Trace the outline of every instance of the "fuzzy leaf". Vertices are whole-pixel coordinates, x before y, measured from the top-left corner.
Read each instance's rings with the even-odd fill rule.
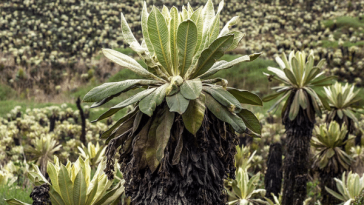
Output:
[[[210,76],[216,73],[221,70],[230,68],[233,66],[238,64],[242,62],[252,61],[253,58],[255,58],[261,54],[254,54],[250,56],[247,55],[240,57],[228,62],[224,61],[218,61],[205,73],[199,76],[201,78],[205,79]]]
[[[100,199],[96,201],[93,205],[102,205],[111,204],[121,196],[125,189],[121,184],[122,183],[118,183],[113,189],[109,191],[105,194]]]
[[[31,205],[20,201],[16,199],[8,199],[4,201],[8,202],[7,203],[7,204],[12,205]]]
[[[65,166],[61,165],[61,167],[59,171],[58,180],[62,198],[66,204],[73,205],[73,185],[68,173],[68,172]]]
[[[238,113],[243,109],[239,101],[231,94],[227,91],[225,90],[221,87],[211,87],[205,86],[204,85],[203,90],[207,92],[217,100],[221,104],[229,109],[229,111],[233,112]]]
[[[182,77],[184,76],[190,66],[192,62],[192,60],[197,43],[197,28],[194,22],[190,20],[188,20],[183,22],[178,26],[177,37],[178,54],[179,64],[179,71]]]
[[[246,126],[242,119],[235,114],[231,113],[227,108],[223,106],[218,102],[210,95],[206,93],[206,100],[205,102],[208,109],[219,119],[229,124],[234,128],[236,132],[241,133],[242,133],[246,130]]]
[[[123,14],[121,12],[121,27],[123,38],[124,41],[130,45],[134,43],[135,43],[139,44],[137,40],[135,38],[130,29],[130,27],[129,27],[127,22]]]
[[[149,35],[147,21],[148,23],[148,17],[149,15],[147,11],[147,6],[145,1],[143,4],[143,8],[141,17],[142,31],[143,37],[145,40],[148,50],[149,51],[151,56],[155,55],[154,54],[154,48],[150,40]]]
[[[73,195],[73,199],[74,205],[84,205],[86,200],[86,193],[87,191],[86,182],[82,171],[80,170],[77,174],[74,183],[73,191],[74,189]]]
[[[203,74],[211,68],[211,67],[214,63],[216,61],[223,56],[225,51],[230,47],[233,41],[234,37],[234,35],[229,35],[218,38],[214,41],[207,49],[202,52],[197,64],[197,66],[191,72],[191,78],[194,78]]]
[[[139,107],[141,111],[151,117],[156,107],[162,103],[164,99],[166,94],[166,90],[169,85],[168,83],[165,84],[159,87],[153,92],[139,102]]]
[[[126,91],[130,90],[130,89],[138,86],[153,85],[160,83],[160,81],[152,80],[144,80],[140,79],[142,80],[128,80],[117,82],[115,82],[105,83],[90,90],[84,97],[83,101],[86,102],[98,102],[108,97],[119,94]]]
[[[244,122],[247,128],[253,132],[259,134],[257,135],[261,135],[261,131],[262,127],[259,121],[254,114],[250,111],[246,109],[242,109],[238,114],[238,115]]]
[[[65,205],[65,204],[62,198],[59,193],[54,190],[53,187],[51,187],[49,193],[50,198],[52,205]]]
[[[295,119],[299,112],[300,107],[299,104],[299,99],[298,90],[295,94],[294,99],[291,105],[289,113],[289,118],[292,122]]]
[[[192,80],[188,80],[184,81],[180,88],[180,91],[181,93],[186,99],[193,100],[198,98],[202,90],[202,83],[200,79],[194,79]]]
[[[138,102],[148,95],[153,92],[156,88],[152,88],[140,92],[133,96],[114,106],[109,109],[109,110],[102,114],[99,118],[94,121],[93,122],[102,120],[106,118],[111,116],[120,110],[128,106]]]
[[[200,97],[192,101],[190,101],[190,103],[187,109],[182,115],[183,121],[185,126],[188,131],[194,135],[195,135],[201,126],[204,118],[205,109],[205,96],[201,93]]]
[[[170,14],[171,18],[170,25],[170,40],[171,56],[174,72],[175,74],[179,74],[178,70],[179,64],[178,52],[177,43],[178,39],[177,34],[178,28],[180,24],[180,19],[178,14],[178,10],[177,8],[173,6],[171,9]]]
[[[190,101],[183,97],[183,96],[179,91],[177,94],[171,96],[167,96],[166,99],[169,109],[170,107],[170,112],[176,112],[180,114],[183,114],[186,110],[188,106],[189,102]]]
[[[171,133],[170,133],[174,122],[174,118],[175,114],[171,112],[168,111],[168,107],[166,106],[165,105],[163,113],[161,117],[161,122],[157,128],[156,133],[157,137],[156,138],[156,144],[158,145],[156,150],[156,157],[159,162],[163,161],[165,148],[167,146]]]
[[[165,19],[161,12],[155,7],[153,5],[153,9],[148,18],[148,29],[149,37],[154,48],[155,53],[158,59],[158,60],[164,68],[169,73],[167,74],[172,75],[171,66],[170,54],[169,45],[169,33],[167,24]]]
[[[126,68],[148,79],[162,80],[162,79],[156,76],[145,69],[135,60],[132,58],[120,52],[110,49],[102,49],[103,52],[105,56],[106,57],[111,60],[117,64],[121,65],[121,66]]]
[[[228,87],[227,90],[230,93],[241,103],[244,104],[256,105],[261,106],[263,105],[262,99],[261,101],[260,97],[253,93],[245,90],[241,90],[233,88]]]
[[[214,19],[210,28],[209,41],[211,43],[218,37],[220,30],[220,15],[218,12]]]

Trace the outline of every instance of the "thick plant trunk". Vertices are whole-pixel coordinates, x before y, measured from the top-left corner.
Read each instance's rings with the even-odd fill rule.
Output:
[[[204,120],[202,126],[195,136],[186,130],[180,115],[176,115],[171,131],[171,136],[166,147],[164,154],[164,158],[153,174],[148,167],[138,170],[138,159],[134,158],[132,152],[126,154],[122,154],[120,160],[122,172],[126,181],[125,185],[126,195],[131,197],[133,205],[170,205],[174,204],[189,205],[223,205],[227,202],[223,184],[223,179],[229,175],[231,178],[235,178],[234,154],[237,152],[235,147],[239,141],[233,129],[227,124],[219,120],[206,109]],[[146,122],[143,118],[141,123]]]
[[[270,146],[269,153],[267,163],[267,170],[265,176],[265,181],[264,181],[266,192],[266,197],[272,200],[273,200],[273,198],[272,194],[273,194],[278,197],[279,194],[281,190],[282,178],[282,145],[279,143],[275,143],[271,145]]]
[[[286,150],[284,164],[284,175],[283,194],[283,198],[282,205],[302,205],[306,197],[306,186],[308,179],[309,158],[310,150],[310,140],[312,136],[312,132],[314,125],[314,120],[310,120],[306,110],[302,110],[301,107],[296,118],[291,122],[288,117],[289,109],[286,109],[283,120],[283,124],[285,125],[287,137],[286,146]],[[313,112],[313,108],[311,107],[311,108]],[[313,105],[309,105],[309,107]]]
[[[34,187],[30,195],[33,201],[32,205],[49,205],[51,204],[49,192],[50,188],[48,184],[42,184],[44,185],[36,186]]]
[[[77,107],[80,113],[81,121],[81,132],[80,141],[84,144],[82,145],[87,146],[86,139],[86,121],[85,116],[83,110],[81,106],[81,101],[79,96],[76,102]]]
[[[327,187],[336,192],[339,193],[336,186],[336,182],[335,182],[334,178],[341,178],[343,171],[342,169],[341,173],[333,171],[336,169],[334,167],[330,168],[331,167],[328,167],[324,169],[326,170],[319,170],[320,180],[320,184],[322,199],[321,203],[324,204],[330,205],[333,204],[338,204],[342,202],[335,197],[330,194],[326,191],[325,187]]]

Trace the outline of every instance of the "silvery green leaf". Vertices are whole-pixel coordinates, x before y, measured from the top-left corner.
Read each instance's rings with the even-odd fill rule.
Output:
[[[246,127],[242,119],[235,114],[231,113],[228,109],[215,100],[212,96],[206,93],[205,96],[206,96],[206,100],[205,102],[208,109],[210,111],[220,120],[225,122],[229,124],[233,127],[235,131],[239,133],[243,133],[246,129]]]
[[[177,94],[171,96],[167,96],[166,99],[169,109],[170,107],[170,112],[176,112],[180,114],[183,114],[186,110],[188,106],[189,102],[190,101],[183,97],[183,96],[179,91]]]
[[[171,54],[170,55],[169,36],[169,32],[167,24],[165,19],[161,12],[155,7],[154,6],[152,11],[149,15],[147,25],[148,23],[148,29],[149,37],[154,48],[154,50],[158,60],[162,66],[169,75],[172,75],[171,58],[170,60]]]
[[[13,205],[31,205],[20,201],[16,199],[6,199],[4,200],[8,203],[6,204]]]
[[[215,87],[204,86],[203,89],[203,90],[207,92],[212,96],[220,103],[224,106],[228,108],[230,112],[232,112],[239,113],[243,108],[238,100],[230,93],[222,88],[217,86]]]
[[[229,33],[226,35],[232,34],[234,35],[234,39],[232,44],[231,45],[227,50],[228,51],[230,51],[236,49],[236,48],[239,44],[245,35],[246,34],[241,33],[243,32],[235,31],[233,31]]]
[[[190,20],[188,20],[183,22],[178,26],[177,39],[178,54],[179,64],[179,72],[182,77],[184,77],[184,75],[188,69],[190,67],[196,46],[197,42],[197,28],[194,22]]]
[[[220,13],[222,10],[224,6],[224,2],[225,1],[221,0],[218,7],[217,12],[218,13]]]
[[[204,25],[203,22],[204,22],[203,17],[203,13],[204,11],[202,7],[201,7],[193,13],[191,17],[191,20],[195,22],[195,24],[197,27],[198,28],[197,41],[196,50],[195,48],[194,54],[195,54],[201,49],[199,49],[203,40],[202,38],[202,34]]]
[[[156,107],[162,103],[164,99],[166,94],[166,90],[169,85],[168,83],[165,84],[159,87],[153,92],[139,102],[139,108],[142,112],[151,117]]]
[[[299,95],[297,91],[295,94],[294,92],[294,99],[290,107],[289,115],[289,119],[292,121],[296,118],[299,112],[300,107],[299,104]]]
[[[217,14],[214,19],[214,20],[211,25],[210,28],[209,39],[209,43],[211,43],[218,37],[220,30],[220,13],[217,13]]]
[[[187,6],[188,14],[188,18],[192,18],[191,17],[194,12],[193,9],[188,1]]]
[[[116,63],[144,77],[149,79],[153,79],[163,81],[162,79],[156,76],[145,69],[135,60],[132,58],[120,52],[110,49],[102,49],[103,52],[106,57]]]
[[[197,64],[197,65],[192,71],[191,69],[191,73],[188,77],[194,78],[203,74],[211,68],[211,67],[214,63],[216,61],[223,56],[225,51],[229,48],[233,41],[234,37],[233,35],[229,35],[218,38],[214,41],[207,49],[202,52]]]
[[[171,56],[174,72],[175,74],[179,74],[178,70],[179,64],[178,66],[179,60],[178,56],[177,39],[177,33],[178,27],[180,24],[178,10],[176,7],[172,7],[171,11],[170,12],[171,19],[170,24],[170,40]]]
[[[147,11],[147,6],[145,1],[143,4],[143,7],[141,19],[142,29],[143,37],[146,43],[148,50],[150,54],[150,56],[153,56],[154,54],[154,48],[150,40],[149,35],[147,21],[148,23],[148,17],[149,15]]]
[[[132,88],[139,86],[150,85],[155,85],[159,83],[160,83],[160,81],[152,80],[145,80],[142,79],[138,80],[128,80],[117,82],[115,82],[105,83],[90,90],[84,97],[83,101],[86,102],[98,102],[110,96],[112,96],[131,89]]]
[[[201,94],[200,97],[194,100],[190,101],[189,105],[186,111],[182,114],[182,118],[185,126],[188,131],[194,135],[195,135],[201,126],[204,118],[205,108],[205,95]]]
[[[156,139],[157,141],[156,157],[159,162],[163,161],[165,148],[167,146],[171,133],[171,129],[174,123],[174,121],[175,113],[171,112],[168,111],[168,106],[165,106],[163,113],[161,117],[161,122],[156,131],[157,137]]]
[[[120,110],[128,106],[138,102],[148,95],[154,91],[155,91],[156,88],[152,88],[140,92],[133,96],[114,106],[104,113],[97,119],[93,122],[102,120],[113,115]]]
[[[260,97],[253,93],[246,90],[241,90],[233,88],[228,87],[227,90],[230,93],[241,103],[244,104],[248,104],[262,106],[263,104],[262,99],[261,101]]]
[[[182,10],[182,21],[184,21],[188,19],[188,11],[187,10],[183,5]]]
[[[212,1],[213,0],[208,0],[203,10],[204,10],[203,15],[204,20],[204,24],[202,38],[203,39],[207,36],[209,36],[211,26],[214,20],[215,15],[214,8]]]
[[[134,43],[138,44],[140,46],[138,42],[135,38],[129,27],[127,22],[123,14],[121,12],[121,25],[122,33],[124,41],[130,45]]]
[[[181,86],[180,87],[180,91],[183,96],[187,99],[192,100],[196,99],[200,96],[202,89],[202,83],[200,79],[196,78],[197,79],[189,80],[185,80]]]
[[[237,115],[243,120],[247,128],[253,132],[259,135],[261,135],[261,131],[262,127],[259,121],[254,114],[250,111],[246,109],[242,109]]]
[[[229,33],[229,30],[230,28],[238,23],[239,18],[238,16],[234,16],[233,18],[228,21],[221,31],[218,37],[224,36],[225,35]]]
[[[168,9],[164,4],[162,10],[162,15],[163,15],[167,23],[167,27],[169,22],[170,16],[169,9]]]
[[[205,79],[210,76],[221,70],[230,68],[233,66],[238,64],[242,62],[250,61],[250,57],[246,55],[241,57],[240,57],[229,62],[223,61],[218,61],[205,73],[199,76],[201,79]]]

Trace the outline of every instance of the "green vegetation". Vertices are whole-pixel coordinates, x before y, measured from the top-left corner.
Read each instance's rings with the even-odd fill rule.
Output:
[[[32,190],[32,187],[22,188],[16,185],[12,185],[11,187],[5,186],[1,186],[0,189],[0,204],[5,205],[6,203],[4,199],[16,198],[23,202],[31,204],[32,203],[32,199],[29,196]]]
[[[112,183],[111,178],[122,179],[121,170],[128,181],[124,187],[135,201],[161,203],[160,199],[148,193],[155,193],[176,203],[187,201],[192,204],[204,204],[223,205],[218,201],[224,197],[232,204],[255,204],[270,196],[269,205],[296,205],[289,198],[293,193],[300,205],[339,204],[362,205],[364,200],[363,178],[349,174],[350,183],[344,178],[340,181],[344,169],[362,174],[364,167],[364,120],[363,103],[364,89],[357,88],[364,86],[364,0],[344,3],[340,0],[322,1],[271,0],[248,1],[241,3],[226,1],[214,7],[208,0],[193,0],[182,8],[183,1],[178,1],[134,0],[121,2],[117,0],[63,1],[56,3],[51,0],[30,1],[19,4],[14,1],[1,3],[0,32],[0,204],[5,204],[4,198],[15,198],[28,204],[32,202],[29,196],[32,186],[27,179],[28,173],[45,172],[47,163],[59,158],[60,162],[54,169],[66,168],[73,187],[89,175],[95,178],[101,173],[103,182]],[[92,110],[87,102],[82,104],[86,115],[86,126],[82,127],[81,118],[75,103],[76,99],[84,96],[99,106]],[[278,185],[282,175],[282,169],[291,176],[298,175],[293,179],[285,176],[283,189],[271,187],[265,181]],[[279,54],[287,54],[291,51],[303,52],[277,61],[272,60]],[[329,75],[337,76],[338,82],[325,90],[320,86],[332,84]],[[91,171],[84,172],[77,168],[88,161]],[[273,183],[266,166],[273,167],[272,176],[281,176]],[[260,97],[277,98],[261,105]],[[208,201],[195,201],[196,186],[200,197]],[[223,193],[222,182],[229,195],[221,196],[213,193]],[[181,187],[179,182],[187,179],[191,185]],[[16,182],[9,187],[2,186],[9,179]],[[269,145],[276,145],[281,151],[273,157],[274,147]],[[50,179],[51,187],[57,189],[57,180]],[[265,189],[276,196],[264,195]],[[310,143],[312,127],[316,128]],[[255,59],[259,54],[247,55],[261,51],[261,56]],[[307,58],[302,53],[314,53]],[[80,140],[85,130],[86,140]],[[235,165],[231,160],[235,153]]]
[[[341,16],[339,17],[338,17],[334,20],[328,20],[324,21],[324,24],[325,26],[330,28],[330,27],[334,26],[335,21],[336,19],[336,24],[338,28],[351,28],[349,27],[356,28],[364,28],[364,19],[360,20],[359,19],[358,17],[345,16]]]
[[[0,84],[0,102],[5,100],[14,98],[16,96],[16,92],[10,87],[6,85]]]

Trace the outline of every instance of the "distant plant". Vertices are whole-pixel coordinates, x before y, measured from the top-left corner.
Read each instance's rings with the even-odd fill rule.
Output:
[[[339,202],[323,189],[326,187],[336,190],[334,178],[342,175],[342,173],[348,170],[352,162],[352,158],[344,151],[340,147],[344,146],[347,142],[345,139],[348,131],[346,126],[347,125],[343,124],[340,129],[340,125],[334,121],[329,124],[328,128],[325,124],[315,127],[314,136],[311,141],[311,145],[317,149],[317,153],[315,156],[315,160],[312,165],[319,171],[320,177],[320,184],[323,204],[336,204]]]
[[[335,179],[337,188],[339,192],[339,193],[336,192],[326,187],[325,188],[329,193],[338,199],[343,202],[344,205],[357,205],[360,200],[362,200],[363,193],[364,187],[364,175],[361,177],[356,173],[349,172],[348,174],[344,173],[343,172],[342,178],[341,180],[336,178]]]
[[[91,176],[91,168],[88,159],[84,161],[81,157],[75,163],[68,162],[66,166],[60,164],[57,157],[55,157],[54,163],[48,163],[47,172],[51,181],[48,181],[43,174],[42,174],[37,166],[33,166],[34,170],[28,173],[28,178],[37,186],[48,184],[50,188],[49,194],[51,203],[54,205],[69,205],[73,204],[86,205],[111,205],[115,200],[120,199],[121,195],[124,191],[124,186],[125,180],[122,179],[122,174],[117,169],[117,176],[113,181],[109,181],[103,170],[105,167],[105,161],[99,164],[95,173]],[[6,200],[9,205],[29,205],[14,199]]]
[[[241,205],[241,204],[248,205],[252,205],[256,203],[265,203],[259,198],[263,198],[266,192],[264,189],[257,189],[258,183],[260,179],[260,173],[255,175],[250,178],[248,173],[248,169],[251,165],[252,160],[255,155],[255,151],[251,156],[247,147],[241,147],[237,146],[237,152],[235,156],[237,170],[235,179],[229,179],[225,181],[225,188],[228,194],[228,205],[232,204]]]
[[[47,165],[48,161],[52,161],[55,153],[56,152],[61,150],[61,146],[54,137],[54,134],[42,134],[41,136],[37,137],[31,141],[31,145],[27,145],[25,146],[24,151],[28,153],[31,157],[32,155],[36,161],[36,163],[40,165],[40,169],[43,174],[47,173],[46,172]]]
[[[344,140],[347,133],[347,128],[345,124],[340,128],[339,124],[335,122],[330,122],[328,129],[326,125],[316,126],[314,132],[315,132],[314,136],[311,141],[311,145],[315,147],[318,152],[315,158],[314,165],[318,167],[319,169],[323,170],[327,173],[329,172],[333,172],[337,173],[341,170],[348,170],[352,160],[350,156],[343,151],[343,150],[339,148],[347,143]]]
[[[363,168],[364,164],[364,147],[362,146],[354,146],[356,147],[351,147],[350,150],[351,155],[354,160],[353,167],[354,172],[356,170],[358,171]]]
[[[266,203],[262,200],[258,198],[263,198],[265,194],[265,189],[256,189],[259,181],[260,179],[260,173],[257,174],[250,178],[249,177],[248,172],[247,170],[242,168],[238,168],[236,175],[236,179],[231,181],[230,183],[229,183],[232,188],[232,191],[226,190],[229,196],[229,200],[227,204],[232,205],[253,205],[257,203]]]
[[[283,205],[301,205],[306,197],[306,185],[308,180],[307,176],[309,160],[310,141],[315,122],[315,114],[321,117],[322,113],[320,106],[322,104],[320,99],[314,89],[322,86],[331,85],[331,80],[335,77],[326,77],[322,70],[325,61],[323,59],[314,67],[314,54],[312,50],[307,57],[306,52],[296,52],[292,51],[287,58],[284,52],[281,58],[277,56],[276,60],[280,68],[268,67],[268,71],[272,72],[272,74],[266,74],[269,79],[278,81],[281,86],[274,87],[275,93],[264,98],[263,101],[269,101],[280,97],[270,109],[270,111],[275,109],[286,99],[281,113],[282,122],[285,126],[287,135],[287,147],[284,164]],[[300,187],[296,190],[294,187]]]
[[[326,122],[329,123],[332,121],[337,121],[341,126],[344,122],[349,130],[349,133],[353,133],[355,129],[355,123],[358,123],[358,119],[355,117],[355,113],[360,106],[356,105],[364,98],[358,95],[361,89],[354,91],[355,87],[354,85],[345,84],[344,87],[341,83],[337,82],[330,87],[324,87],[325,91],[325,97],[321,98],[324,106],[329,112],[326,119]]]
[[[81,143],[81,148],[79,145],[78,149],[80,153],[80,155],[84,160],[89,159],[90,161],[90,165],[93,167],[98,165],[102,160],[104,156],[106,148],[105,146],[100,146],[98,142],[96,145],[96,146],[90,142],[89,141],[87,148],[82,144]]]

